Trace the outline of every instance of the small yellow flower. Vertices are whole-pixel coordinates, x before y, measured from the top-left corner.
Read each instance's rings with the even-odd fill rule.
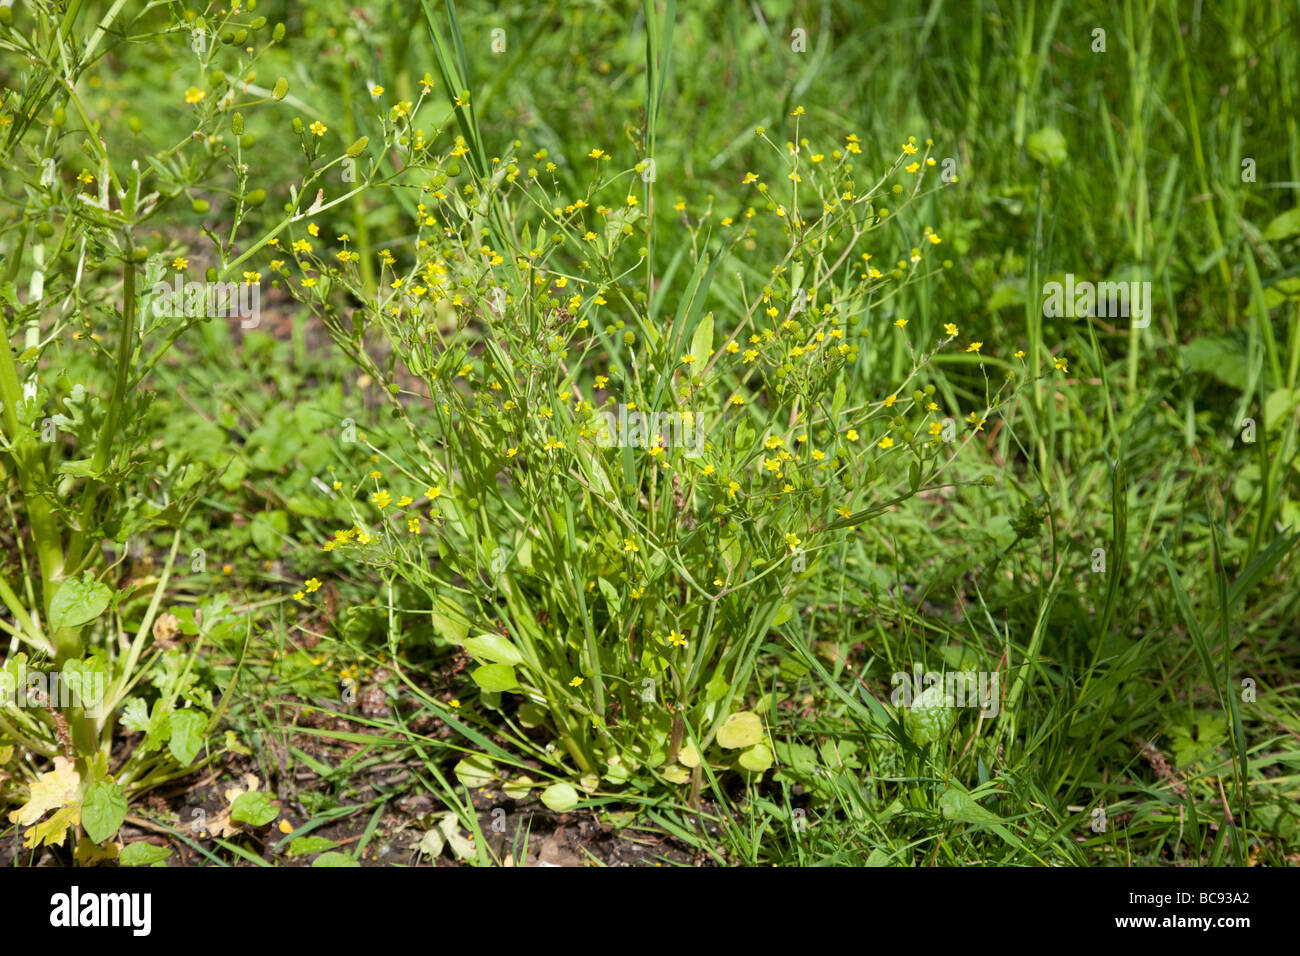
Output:
[[[286,819],[281,819],[278,824],[278,828],[282,834],[287,834],[293,832],[293,825]]]
[[[203,100],[207,94],[202,90],[192,86],[185,91],[185,103],[191,105],[196,104]]]
[[[956,337],[959,333],[958,327],[952,323],[946,323],[944,327],[946,334],[951,337]]]
[[[964,350],[968,353],[978,353],[982,347],[983,342],[978,341],[974,341]]]
[[[424,496],[430,500],[434,500],[440,497],[442,493],[442,490],[440,486],[430,486],[424,491]]]
[[[846,433],[846,437],[848,441],[853,442],[858,441],[859,435],[856,429],[850,428]]]
[[[894,445],[894,440],[888,436],[884,436],[878,444],[881,449],[888,449]]]
[[[183,271],[188,268],[189,260],[185,257],[178,256],[174,259],[172,264],[174,269],[178,271]]]
[[[638,553],[639,551],[639,545],[634,539],[624,538],[625,552]]]
[[[670,645],[680,647],[684,647],[686,644],[686,638],[683,634],[674,630],[670,630],[667,640]]]
[[[318,590],[321,586],[321,582],[316,578],[312,577],[305,582],[305,589],[308,593],[312,593]]]
[[[453,699],[449,702],[448,706],[454,709],[459,709],[461,706],[461,702],[457,699]]]
[[[581,686],[584,682],[584,677],[576,676],[569,682],[569,686],[576,688]]]
[[[323,136],[327,132],[328,128],[318,120],[312,123],[308,128],[312,133],[318,137]]]
[[[603,159],[607,157],[607,155],[603,149],[598,148],[594,148],[587,154],[589,158],[599,160]]]
[[[794,533],[787,533],[785,536],[785,541],[787,545],[792,551],[799,548],[801,541]]]
[[[371,498],[372,502],[381,510],[388,506],[391,502],[391,495],[385,490],[381,490],[376,492],[372,493]]]

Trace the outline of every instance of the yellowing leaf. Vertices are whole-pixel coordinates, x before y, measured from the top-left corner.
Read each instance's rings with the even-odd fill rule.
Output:
[[[741,711],[732,714],[724,721],[717,734],[717,742],[723,749],[734,749],[751,747],[764,739],[764,734],[761,719],[751,711]]]
[[[54,756],[54,770],[39,775],[37,781],[31,785],[28,803],[8,814],[8,820],[21,826],[31,826],[51,809],[62,808],[77,801],[81,783],[80,776],[76,771],[73,762],[62,756]]]

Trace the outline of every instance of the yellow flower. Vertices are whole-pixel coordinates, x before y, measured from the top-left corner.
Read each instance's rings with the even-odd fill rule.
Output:
[[[205,91],[201,90],[196,87],[190,86],[185,93],[185,100],[186,104],[196,104],[203,100],[206,95]]]
[[[457,699],[453,699],[449,702],[448,706],[454,709],[459,709],[461,706],[461,702]]]
[[[188,268],[189,263],[187,258],[178,256],[174,259],[172,264],[174,269],[178,271],[182,271]]]
[[[391,501],[391,495],[385,490],[381,490],[376,492],[372,493],[371,498],[372,502],[381,510],[389,505]]]
[[[888,436],[884,436],[878,444],[881,449],[888,449],[894,445],[894,440]]]
[[[1068,367],[1067,360],[1063,357],[1054,358],[1054,368],[1059,371],[1068,373]]]
[[[736,494],[740,489],[740,485],[736,481],[732,480],[728,482],[728,491],[729,497],[734,498]]]
[[[309,593],[315,592],[317,590],[321,587],[321,583],[316,577],[311,577],[305,583],[305,590]]]
[[[846,433],[846,437],[848,441],[853,442],[858,441],[859,435],[856,429],[850,428]]]
[[[969,353],[972,352],[978,353],[981,348],[983,343],[979,341],[975,341],[968,346],[965,351]]]
[[[312,133],[318,137],[322,137],[328,128],[319,121],[314,121],[308,128]]]
[[[639,546],[634,539],[624,538],[625,552],[639,553]]]
[[[674,646],[683,647],[686,645],[686,639],[684,634],[671,629],[667,639],[668,643]]]
[[[801,541],[794,533],[787,533],[785,536],[785,540],[788,547],[792,550],[797,549],[800,545]]]
[[[952,323],[946,323],[944,327],[946,334],[951,337],[957,336],[959,332],[958,327]]]
[[[584,677],[576,676],[569,682],[569,686],[574,687],[580,687],[584,682]]]
[[[304,597],[304,592],[300,590],[295,592],[293,596],[295,600],[302,601]]]
[[[293,825],[286,819],[281,819],[278,824],[278,828],[282,834],[290,834],[293,830]]]
[[[373,97],[377,97],[381,96],[384,92],[384,87],[381,85],[375,85],[370,88],[370,93]]]
[[[426,488],[424,496],[432,500],[436,499],[441,496],[442,491],[440,486],[433,486]]]
[[[587,154],[589,158],[592,158],[598,160],[605,158],[607,155],[603,149],[598,148],[594,148]]]

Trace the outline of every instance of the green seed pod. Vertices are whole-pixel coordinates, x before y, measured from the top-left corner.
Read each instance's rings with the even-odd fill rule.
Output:
[[[283,99],[289,90],[289,81],[284,77],[280,77],[277,81],[272,92],[273,98],[278,101]]]
[[[216,282],[218,275],[216,268],[212,266],[210,266],[206,269],[205,276],[206,281],[211,282]]]
[[[470,497],[466,503],[469,509],[474,510],[478,509],[480,503],[478,498],[474,497]]]
[[[934,395],[936,390],[936,386],[932,384],[925,385],[924,391],[926,396],[930,396]]]
[[[218,69],[213,71],[210,78],[211,83],[213,87],[218,87],[224,85],[226,82],[226,76],[224,71]]]
[[[624,344],[630,347],[636,344],[636,334],[634,330],[628,330],[623,333]]]
[[[292,121],[291,125],[295,134],[301,135],[304,129],[304,125],[301,119],[296,116]]]
[[[191,207],[192,211],[198,214],[202,214],[208,212],[211,206],[207,200],[197,199],[192,202]]]
[[[228,45],[234,43],[235,35],[233,31],[227,31],[221,35],[221,43]]]
[[[925,397],[925,393],[918,389],[913,392],[912,395],[913,401],[918,402],[922,401]]]
[[[132,251],[132,257],[135,262],[140,263],[145,262],[148,258],[149,253],[147,248],[143,247],[135,247]]]
[[[281,42],[284,38],[286,30],[285,25],[282,21],[274,26],[272,37],[275,42]]]
[[[354,158],[360,156],[366,148],[368,144],[368,137],[362,136],[349,146],[346,151],[347,155]]]
[[[461,170],[460,166],[458,162],[453,162],[448,166],[446,171],[449,176],[456,176],[460,174]]]
[[[236,112],[232,115],[231,122],[231,131],[236,136],[242,136],[244,131],[244,119],[241,112]]]
[[[140,133],[142,128],[141,120],[137,117],[132,116],[128,121],[128,125],[131,131],[136,134]]]
[[[66,110],[62,107],[57,107],[54,111],[52,117],[52,124],[56,127],[62,127],[66,121]]]
[[[244,29],[237,30],[233,37],[233,41],[234,45],[242,45],[247,41],[248,35],[248,30]]]
[[[0,23],[7,27],[13,24],[13,18],[12,9],[8,6],[2,6],[0,9]]]
[[[253,31],[259,30],[264,27],[267,21],[267,18],[263,16],[259,16],[252,21],[249,25],[249,29]]]
[[[251,133],[246,133],[240,138],[239,143],[241,147],[246,150],[252,147],[255,142],[255,136]]]
[[[262,205],[266,198],[266,191],[263,189],[257,189],[250,192],[245,195],[245,201],[247,205],[254,208]]]
[[[37,233],[43,238],[48,238],[52,236],[54,232],[53,226],[47,221],[41,221],[37,226]]]

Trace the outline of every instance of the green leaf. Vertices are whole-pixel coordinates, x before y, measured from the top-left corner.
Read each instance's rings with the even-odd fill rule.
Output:
[[[444,598],[436,598],[434,604],[431,620],[438,634],[453,645],[460,645],[465,642],[469,629],[469,621],[463,611],[456,603]]]
[[[272,802],[271,796],[260,791],[252,791],[243,793],[236,797],[231,806],[230,819],[234,822],[246,824],[253,827],[265,826],[274,820],[279,814],[279,810]]]
[[[66,627],[79,627],[98,617],[108,605],[111,593],[108,587],[96,581],[89,571],[78,578],[71,578],[62,582],[51,601],[49,619],[51,631]]]
[[[578,796],[576,790],[569,783],[561,782],[548,787],[541,793],[541,799],[544,805],[555,812],[563,812],[573,808],[578,803]]]
[[[1002,818],[979,805],[969,793],[956,788],[950,788],[940,796],[939,805],[943,817],[948,820],[980,826],[995,826],[1004,823]]]
[[[769,768],[773,762],[773,753],[765,743],[758,743],[743,752],[737,761],[741,767],[752,772],[761,773]]]
[[[1037,162],[1043,165],[1054,167],[1060,166],[1067,158],[1067,145],[1064,135],[1054,127],[1046,127],[1039,130],[1030,136],[1026,144],[1029,155]]]
[[[289,526],[288,518],[285,512],[278,510],[257,513],[250,524],[250,532],[253,543],[266,558],[274,558],[279,555],[284,539],[287,534]]]
[[[495,634],[486,634],[464,641],[464,648],[477,660],[484,660],[495,664],[514,665],[524,662],[522,655],[508,638]]]
[[[1264,411],[1264,425],[1266,430],[1273,430],[1283,419],[1291,414],[1300,403],[1300,389],[1279,388],[1272,391],[1266,400]]]
[[[694,357],[694,367],[701,370],[711,355],[714,329],[713,313],[706,313],[697,325],[692,337],[690,354]]]
[[[120,865],[130,867],[164,865],[163,861],[172,854],[172,849],[165,847],[160,847],[143,840],[138,840],[126,845],[120,854],[119,861]]]
[[[497,663],[484,665],[476,669],[471,675],[476,684],[486,692],[501,692],[518,688],[518,683],[513,669],[509,664]]]
[[[81,821],[87,835],[95,844],[103,844],[115,835],[123,823],[128,807],[124,792],[116,783],[108,781],[98,781],[93,783],[86,789],[81,812]]]
[[[460,760],[454,767],[454,773],[458,780],[467,787],[474,788],[483,787],[495,780],[497,776],[492,761],[484,754],[472,754]]]
[[[291,841],[287,851],[290,856],[297,857],[334,849],[338,844],[330,839],[319,836],[302,836]]]
[[[201,748],[208,719],[206,715],[199,711],[191,709],[184,709],[173,712],[170,717],[170,737],[167,748],[183,767],[193,762]]]
[[[748,748],[764,740],[764,732],[762,723],[758,715],[750,711],[741,711],[729,715],[718,730],[717,743],[724,749]]]
[[[360,867],[360,863],[351,856],[340,852],[331,851],[323,853],[312,862],[312,867]]]
[[[1283,239],[1300,233],[1300,207],[1296,207],[1282,213],[1273,219],[1264,230],[1263,236],[1264,240],[1274,240]]]

